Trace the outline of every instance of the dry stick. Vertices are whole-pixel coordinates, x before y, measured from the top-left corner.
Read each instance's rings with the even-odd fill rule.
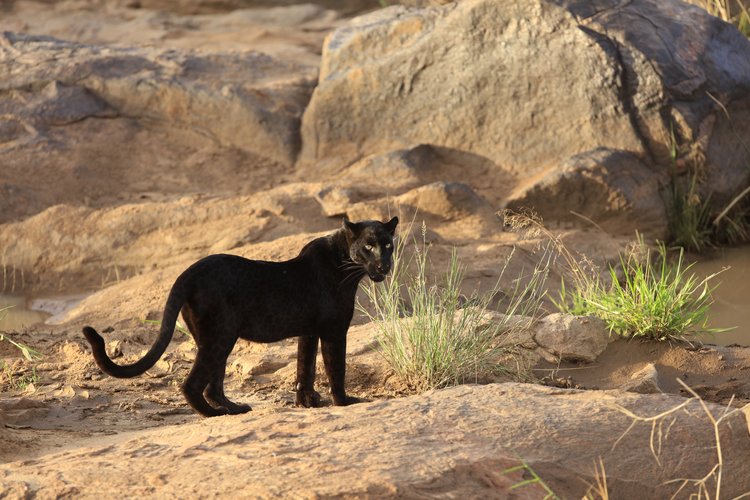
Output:
[[[595,498],[592,493],[592,491],[596,492],[602,500],[609,500],[608,492],[607,479],[605,467],[602,458],[599,456],[598,465],[595,461],[594,468],[594,473],[596,485],[591,485],[584,498],[589,499]]]
[[[601,231],[601,232],[606,233],[600,225],[590,218],[584,215],[572,210],[569,210],[571,214],[578,217],[591,224],[596,228]]]
[[[717,225],[740,200],[750,192],[750,186],[748,186],[727,205],[718,216],[714,219],[713,224]]]
[[[718,225],[719,223],[740,200],[750,192],[750,186],[748,186],[728,204],[726,208],[714,219],[713,224]],[[713,100],[722,110],[727,118],[731,123],[731,118],[727,109],[723,103],[709,92],[706,92],[709,98]],[[750,149],[732,127],[732,129],[738,137],[742,145],[750,155]]]
[[[714,432],[714,438],[716,445],[717,463],[705,476],[699,479],[680,478],[668,481],[664,484],[681,482],[680,486],[671,498],[673,498],[689,484],[692,483],[697,486],[700,492],[699,498],[711,498],[706,484],[709,479],[715,477],[716,484],[715,499],[720,500],[723,467],[724,463],[720,435],[720,425],[724,419],[742,410],[742,408],[730,408],[735,396],[733,395],[723,413],[719,418],[715,418],[706,404],[698,394],[678,377],[677,381],[693,396],[680,404],[653,417],[642,417],[637,415],[618,404],[611,405],[617,410],[631,418],[631,424],[622,434],[613,445],[613,450],[638,422],[651,423],[650,448],[658,465],[662,465],[657,455],[661,452],[662,442],[667,439],[670,430],[676,419],[671,422],[667,429],[666,434],[662,433],[662,425],[663,419],[686,407],[694,401],[698,401],[703,411],[711,422]],[[656,440],[657,446],[653,445]],[[743,495],[737,498],[747,496]]]
[[[736,0],[736,2],[740,10],[740,14],[737,17],[737,24],[739,28],[739,22],[741,19],[743,14],[748,17],[749,22],[750,20],[750,12],[748,9],[741,0]]]

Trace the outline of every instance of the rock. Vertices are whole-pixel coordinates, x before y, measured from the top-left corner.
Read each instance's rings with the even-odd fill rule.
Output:
[[[546,359],[551,362],[566,361],[574,361],[593,362],[606,348],[610,341],[610,335],[604,322],[597,318],[576,316],[560,313],[556,313],[547,316],[539,321],[534,327],[534,340],[542,349],[542,353],[546,352],[553,354],[553,359]]]
[[[508,173],[487,158],[457,149],[422,144],[415,146],[367,156],[342,170],[326,168],[325,164],[299,165],[299,171],[303,177],[326,175],[336,179],[338,185],[366,193],[372,197],[386,195],[397,196],[415,188],[436,182],[468,184],[483,198],[495,207],[500,207],[511,188],[517,181],[512,174]]]
[[[291,169],[299,148],[299,120],[316,80],[318,55],[312,65],[286,61],[250,50],[199,51],[99,45],[66,42],[50,37],[3,33],[0,37],[0,143],[0,223],[29,217],[57,204],[97,208],[136,202],[169,200],[189,194],[255,193],[278,183]]]
[[[334,186],[330,186],[325,188],[316,195],[316,199],[320,204],[326,216],[331,217],[338,216],[346,214],[349,206],[352,205],[357,196],[353,190]]]
[[[668,237],[667,211],[660,195],[660,186],[664,184],[666,179],[647,167],[639,158],[631,153],[600,148],[575,156],[552,168],[546,176],[532,182],[530,186],[522,186],[508,201],[506,207],[518,212],[528,207],[544,219],[545,224],[584,225],[590,222],[611,233],[632,235],[638,231],[650,238],[664,240]]]
[[[195,128],[214,137],[219,142],[250,151],[287,165],[294,163],[300,145],[299,122],[315,83],[315,68],[278,60],[266,55],[250,51],[206,53],[139,48],[121,48],[85,45],[62,41],[50,37],[5,33],[0,38],[0,74],[6,75],[0,86],[5,95],[0,100],[0,109],[20,117],[25,127],[40,131],[54,125],[93,116],[125,116]]]
[[[399,194],[403,191],[417,187],[423,183],[426,167],[425,162],[425,148],[418,147],[416,148],[396,150],[380,155],[371,155],[355,163],[346,169],[342,175],[347,182],[356,183],[364,188],[375,188],[382,192],[390,194]]]
[[[664,392],[661,388],[659,382],[659,375],[656,366],[652,363],[648,363],[645,367],[632,374],[631,380],[622,387],[622,390],[643,394],[656,394]]]
[[[419,10],[395,6],[360,17],[331,35],[324,46],[319,82],[303,118],[303,162],[335,157],[342,162],[357,152],[372,154],[406,142],[434,144],[473,152],[519,172],[538,170],[551,161],[601,146],[641,151],[640,141],[620,105],[616,66],[579,26],[577,19],[564,8],[545,1],[509,2],[478,0]]]
[[[566,164],[569,158],[600,148],[629,153],[661,178],[670,169],[667,140],[674,129],[679,142],[703,144],[708,171],[706,188],[717,193],[710,199],[717,204],[736,193],[747,178],[739,137],[750,136],[750,44],[736,29],[699,9],[676,0],[639,0],[628,2],[551,1],[507,2],[496,0],[467,0],[442,6],[417,9],[395,6],[357,18],[328,37],[324,46],[319,83],[303,116],[301,164],[322,162],[342,166],[361,157],[420,143],[453,148],[485,157],[503,169],[526,177],[544,174],[556,178],[549,168]],[[629,160],[630,172],[599,174],[593,183],[617,183],[599,192],[613,193],[629,206],[616,210],[648,218],[643,223],[653,225],[652,217],[659,215],[640,196],[649,194],[646,171]],[[710,96],[718,96],[733,116],[729,121]]]
[[[467,225],[474,237],[502,230],[502,226],[491,205],[468,186],[462,183],[437,181],[408,191],[400,196],[363,201],[347,207],[347,214],[351,220],[376,219],[383,219],[396,212],[404,221],[425,221],[429,227],[448,222],[454,222]]]
[[[634,127],[643,138],[647,150],[662,169],[671,167],[668,138],[675,134],[677,141],[695,146],[706,164],[704,186],[714,205],[723,208],[728,198],[740,191],[747,181],[748,175],[741,165],[746,163],[737,155],[745,146],[743,137],[750,137],[750,43],[734,26],[708,14],[701,8],[678,1],[643,0],[620,5],[608,1],[603,7],[581,0],[570,4],[570,12],[583,20],[581,29],[590,30],[597,43],[609,46],[614,57],[621,60],[624,98],[623,103],[634,121]],[[724,109],[730,110],[731,116],[726,116]]]
[[[487,202],[477,195],[472,188],[465,184],[456,182],[451,183],[441,182],[435,182],[412,190],[398,197],[398,204],[412,206],[420,212],[439,217],[445,221],[460,218],[473,213],[483,213],[491,218],[494,212]]]
[[[104,490],[131,497],[154,483],[162,496],[225,494],[258,497],[408,497],[433,496],[478,498],[499,497],[539,498],[545,494],[531,486],[511,490],[523,477],[521,470],[512,475],[503,471],[524,460],[560,498],[581,498],[594,480],[594,462],[604,461],[610,498],[666,498],[680,486],[666,481],[679,478],[704,476],[713,463],[714,455],[694,452],[714,447],[713,428],[695,401],[688,412],[678,412],[661,447],[658,467],[649,449],[650,424],[636,424],[613,449],[614,442],[627,430],[632,420],[613,406],[620,405],[639,416],[657,415],[686,401],[679,396],[641,395],[618,392],[563,390],[509,382],[483,386],[461,386],[412,397],[318,410],[287,408],[271,414],[262,413],[197,420],[146,430],[102,443],[100,439],[85,441],[79,448],[0,465],[0,476],[31,483],[37,496],[54,496],[64,488],[75,488],[77,498],[97,497]],[[750,453],[750,437],[745,417],[738,412],[721,425],[724,465],[722,491],[729,499],[750,489],[745,459]],[[725,408],[709,403],[708,408],[717,416]],[[202,474],[183,473],[200,466]],[[252,461],[253,474],[247,474],[248,460]]]

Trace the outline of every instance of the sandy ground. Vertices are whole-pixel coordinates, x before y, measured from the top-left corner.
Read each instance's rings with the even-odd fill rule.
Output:
[[[60,150],[23,150],[6,171],[0,172],[0,181],[20,186],[16,213],[4,213],[0,230],[8,242],[12,238],[28,246],[15,248],[20,254],[44,247],[33,274],[25,275],[23,293],[86,291],[87,298],[56,321],[11,333],[15,340],[38,350],[43,357],[32,362],[24,358],[16,347],[0,341],[0,357],[6,370],[0,374],[0,463],[30,463],[52,454],[143,435],[202,420],[186,406],[178,387],[191,367],[195,349],[189,336],[177,333],[165,356],[146,375],[129,381],[104,377],[93,362],[79,328],[92,323],[105,336],[116,361],[136,358],[151,345],[157,328],[145,320],[158,320],[170,283],[188,264],[205,254],[224,251],[258,259],[290,259],[308,240],[335,229],[341,224],[335,193],[341,193],[352,218],[383,217],[391,210],[401,212],[402,220],[416,220],[412,233],[419,237],[419,222],[424,219],[436,269],[447,263],[451,247],[468,266],[465,289],[488,289],[498,278],[504,262],[513,253],[509,273],[519,273],[537,261],[540,241],[504,230],[502,220],[494,214],[519,180],[512,173],[480,164],[469,164],[438,151],[430,157],[431,170],[417,174],[398,169],[369,186],[361,178],[379,160],[367,160],[335,172],[298,171],[233,148],[227,148],[184,128],[138,123],[128,118],[88,119],[55,132],[60,143],[77,144],[81,137],[91,142],[104,141],[108,134],[131,138],[126,147],[143,146],[131,156],[112,153],[119,158],[98,158],[85,141],[72,148],[81,168],[75,181],[53,179],[28,169],[29,160],[39,153],[52,163],[63,156]],[[326,33],[345,21],[339,14],[318,7],[296,6],[286,10],[189,15],[121,7],[81,8],[80,2],[4,2],[0,29],[46,34],[86,43],[158,46],[177,49],[264,51],[284,60],[315,66]],[[660,385],[666,391],[681,394],[676,376],[688,382],[703,398],[726,405],[750,403],[750,353],[740,349],[614,341],[593,365],[537,363],[532,372],[539,381],[559,387],[616,389],[651,362],[659,371]],[[297,351],[294,339],[267,346],[239,344],[228,361],[226,391],[231,399],[253,405],[252,419],[286,414],[293,405],[294,359]],[[351,394],[373,402],[410,395],[409,389],[391,373],[378,351],[373,327],[358,315],[350,332],[347,386]],[[557,229],[571,247],[600,262],[613,261],[629,236],[614,237],[596,229]],[[444,183],[462,182],[469,187],[468,195],[446,190]],[[327,406],[325,377],[319,361],[318,387]],[[161,144],[171,143],[166,156],[159,154]],[[125,169],[123,156],[133,160]],[[10,496],[24,497],[22,489]]]

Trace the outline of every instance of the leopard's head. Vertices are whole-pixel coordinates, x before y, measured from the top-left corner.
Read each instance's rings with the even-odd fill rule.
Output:
[[[394,249],[394,237],[396,228],[399,222],[398,217],[394,217],[388,222],[371,221],[352,222],[344,218],[344,228],[349,246],[349,254],[352,261],[361,266],[373,281],[380,282],[384,280],[386,275],[392,267],[392,257]]]

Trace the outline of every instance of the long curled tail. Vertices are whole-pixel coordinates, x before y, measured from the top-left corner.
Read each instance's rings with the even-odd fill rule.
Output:
[[[118,365],[112,361],[106,352],[104,339],[91,327],[86,325],[83,329],[83,333],[92,348],[94,360],[100,369],[107,374],[119,378],[131,378],[142,374],[155,364],[165,351],[172,338],[177,318],[185,299],[185,293],[179,279],[170,292],[163,315],[159,334],[155,342],[143,358],[134,363],[127,365]]]

